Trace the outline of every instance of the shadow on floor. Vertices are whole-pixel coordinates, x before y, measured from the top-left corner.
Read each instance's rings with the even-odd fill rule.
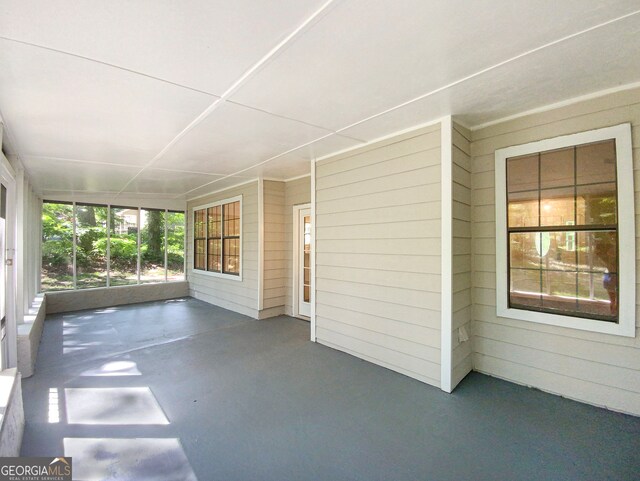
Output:
[[[640,418],[617,414],[474,373],[468,376],[451,396],[435,388],[329,348],[308,341],[309,323],[283,316],[261,322],[190,298],[48,316],[34,376],[22,382],[27,422],[21,454],[28,456],[73,456],[74,479],[145,480],[365,480],[637,480],[640,469]]]

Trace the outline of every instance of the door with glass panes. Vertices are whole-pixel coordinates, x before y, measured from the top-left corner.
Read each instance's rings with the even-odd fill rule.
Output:
[[[312,294],[311,285],[311,251],[312,247],[311,238],[311,213],[310,209],[300,209],[298,223],[298,266],[297,281],[298,287],[297,292],[298,296],[297,303],[297,313],[301,316],[310,317],[311,313],[311,298]]]

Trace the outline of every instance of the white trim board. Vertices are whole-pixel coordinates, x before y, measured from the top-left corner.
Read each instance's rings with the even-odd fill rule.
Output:
[[[310,340],[316,342],[316,267],[316,252],[317,248],[316,243],[316,162],[312,158],[311,163],[311,219],[312,223],[311,236],[311,242],[312,246],[311,253],[311,285],[310,328]]]
[[[582,132],[500,149],[495,152],[496,273],[496,312],[497,316],[575,329],[631,337],[635,337],[636,284],[635,217],[631,125],[627,123],[611,127]],[[617,155],[618,209],[619,293],[619,323],[510,308],[508,302],[507,226],[506,160],[511,157],[557,149],[615,138]]]
[[[452,316],[453,283],[452,246],[452,214],[453,198],[452,183],[453,177],[452,120],[451,116],[446,116],[441,123],[441,327],[441,390],[449,393],[453,390],[452,381],[453,364],[452,359]]]
[[[264,206],[264,179],[259,177],[258,186],[258,305],[257,307],[258,311],[262,311],[264,307],[264,274],[265,244]],[[241,225],[243,221],[242,212],[241,209]],[[241,247],[241,258],[242,256],[242,245]]]

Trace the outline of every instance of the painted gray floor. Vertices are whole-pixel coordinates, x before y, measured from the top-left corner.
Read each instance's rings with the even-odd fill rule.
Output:
[[[640,480],[640,418],[617,414],[474,373],[467,377],[452,395],[364,361],[308,341],[309,323],[285,317],[259,322],[191,298],[51,316],[47,320],[34,377],[22,381],[27,422],[21,454],[33,456],[73,455],[76,479],[169,480],[301,480],[474,480]]]

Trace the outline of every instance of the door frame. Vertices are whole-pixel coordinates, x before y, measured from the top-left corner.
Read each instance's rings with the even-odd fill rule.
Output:
[[[16,175],[14,170],[0,151],[0,181],[7,188],[6,203],[5,236],[6,237],[5,258],[10,263],[5,265],[6,281],[5,313],[6,317],[7,358],[9,363],[5,368],[17,367],[17,314],[16,291],[17,282],[16,255],[16,230],[24,226],[17,226],[16,203]]]
[[[300,244],[299,240],[300,232],[300,212],[303,210],[309,210],[311,213],[311,203],[293,205],[293,235],[292,239],[293,243],[292,296],[292,313],[293,317],[301,318],[298,307],[299,297],[300,265]],[[311,273],[312,279],[315,275],[315,267],[312,262],[311,267]],[[314,301],[313,290],[311,290],[311,295],[310,302],[312,305]],[[314,249],[313,242],[311,248]],[[305,320],[310,319],[305,316]]]

